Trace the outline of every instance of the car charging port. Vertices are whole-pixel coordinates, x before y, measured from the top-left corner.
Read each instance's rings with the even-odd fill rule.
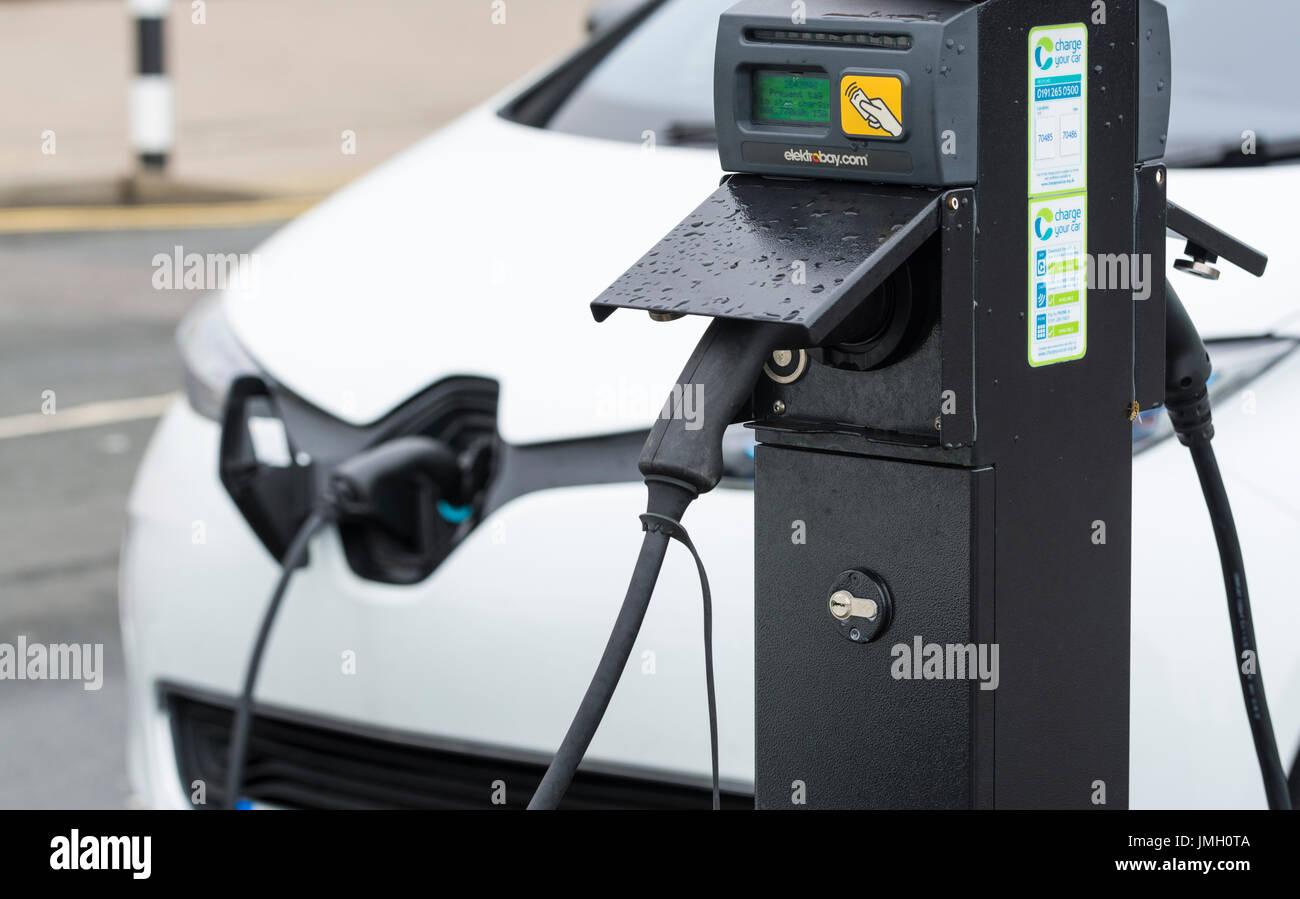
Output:
[[[487,495],[499,468],[502,446],[496,432],[496,384],[480,379],[448,379],[370,428],[355,428],[325,416],[261,377],[247,376],[233,383],[224,409],[220,475],[229,494],[267,550],[281,563],[294,537],[321,498],[327,498],[336,507],[334,516],[349,567],[361,578],[388,584],[414,584],[428,577],[485,515]],[[285,446],[270,458],[257,438],[271,423]]]

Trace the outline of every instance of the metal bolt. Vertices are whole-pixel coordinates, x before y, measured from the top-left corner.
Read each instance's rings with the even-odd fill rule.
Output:
[[[857,641],[861,639],[861,633],[857,628],[851,629],[849,636],[852,640]]]
[[[949,199],[948,204],[951,210],[956,211],[959,209],[960,204],[959,197],[954,196]]]
[[[764,364],[763,370],[766,376],[777,384],[790,384],[796,382],[805,374],[808,364],[807,352],[802,349],[796,350],[774,350],[768,362]]]
[[[783,400],[778,399],[773,403],[772,408],[773,413],[777,415],[783,415],[786,410],[786,405]]]
[[[1208,280],[1218,280],[1220,276],[1220,270],[1201,259],[1179,259],[1174,261],[1174,269],[1186,272]]]

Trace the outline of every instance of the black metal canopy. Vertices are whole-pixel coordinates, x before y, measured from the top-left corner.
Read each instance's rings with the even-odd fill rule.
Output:
[[[593,315],[601,322],[619,307],[665,314],[685,314],[773,322],[802,330],[810,346],[817,344],[939,228],[939,191],[833,181],[784,180],[737,174],[729,179],[592,303]]]

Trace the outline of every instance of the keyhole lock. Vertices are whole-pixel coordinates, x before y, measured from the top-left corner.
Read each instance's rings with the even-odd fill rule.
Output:
[[[874,621],[879,613],[879,604],[872,599],[855,597],[847,591],[841,590],[832,594],[829,604],[832,615],[841,621],[845,621],[852,617],[859,617]]]
[[[864,570],[849,570],[840,574],[831,585],[827,606],[833,624],[840,635],[854,643],[869,643],[880,637],[889,625],[892,614],[892,599],[884,580],[874,573]]]

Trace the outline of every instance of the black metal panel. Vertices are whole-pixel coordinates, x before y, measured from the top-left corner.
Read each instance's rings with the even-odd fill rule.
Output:
[[[975,316],[974,278],[974,252],[975,224],[974,190],[956,190],[945,193],[941,207],[940,280],[942,345],[941,390],[937,400],[940,411],[939,422],[943,445],[950,449],[971,444],[976,438],[974,350]]]
[[[824,181],[778,180],[740,174],[729,179],[591,304],[596,318],[601,321],[617,308],[785,323],[801,330],[807,346],[818,345],[845,316],[938,230],[938,194],[930,190]]]
[[[981,6],[980,152],[975,277],[978,306],[975,336],[978,435],[974,460],[996,469],[996,640],[1000,646],[1001,682],[996,695],[996,803],[998,807],[1093,808],[1094,781],[1106,783],[1106,808],[1125,808],[1128,798],[1129,620],[1131,508],[1132,297],[1129,289],[1089,290],[1087,354],[1081,359],[1032,369],[1026,360],[1029,233],[1024,175],[1028,164],[1025,57],[1031,27],[1084,21],[1089,33],[1087,251],[1093,255],[1134,253],[1134,174],[1137,0],[1109,1],[1106,24],[1092,24],[1087,5],[1072,0],[998,1]],[[1098,522],[1105,524],[1105,543],[1094,542]]]
[[[1165,292],[1166,253],[1166,172],[1163,164],[1149,164],[1138,169],[1136,175],[1137,205],[1137,251],[1139,258],[1150,257],[1150,296],[1144,300],[1134,299],[1134,398],[1139,410],[1146,411],[1163,405],[1165,394],[1166,297]]]
[[[936,326],[920,347],[903,362],[871,372],[845,371],[810,360],[806,374],[792,384],[779,385],[766,378],[760,380],[755,396],[757,408],[768,410],[778,399],[786,409],[779,422],[804,433],[816,432],[865,437],[881,444],[937,447],[940,441],[935,422],[940,406],[940,358],[941,336]],[[858,421],[862,409],[871,409],[870,433],[864,432]]]
[[[984,475],[973,480],[971,511],[971,556],[974,561],[971,582],[972,597],[970,626],[972,642],[980,646],[990,646],[996,642],[996,520],[996,473],[985,468]],[[972,759],[972,806],[977,809],[996,808],[997,738],[996,714],[997,690],[973,689],[971,693]]]
[[[963,808],[973,805],[972,691],[981,693],[970,680],[896,680],[892,647],[921,637],[924,642],[963,644],[971,642],[973,563],[970,554],[976,485],[992,481],[992,473],[763,445],[756,451],[756,505],[765,511],[756,521],[756,802],[759,808],[792,808],[793,783],[803,781],[809,808]],[[866,568],[883,577],[893,598],[893,621],[876,643],[859,646],[837,634],[828,606],[831,585],[841,571]],[[794,540],[801,529],[807,542]]]

